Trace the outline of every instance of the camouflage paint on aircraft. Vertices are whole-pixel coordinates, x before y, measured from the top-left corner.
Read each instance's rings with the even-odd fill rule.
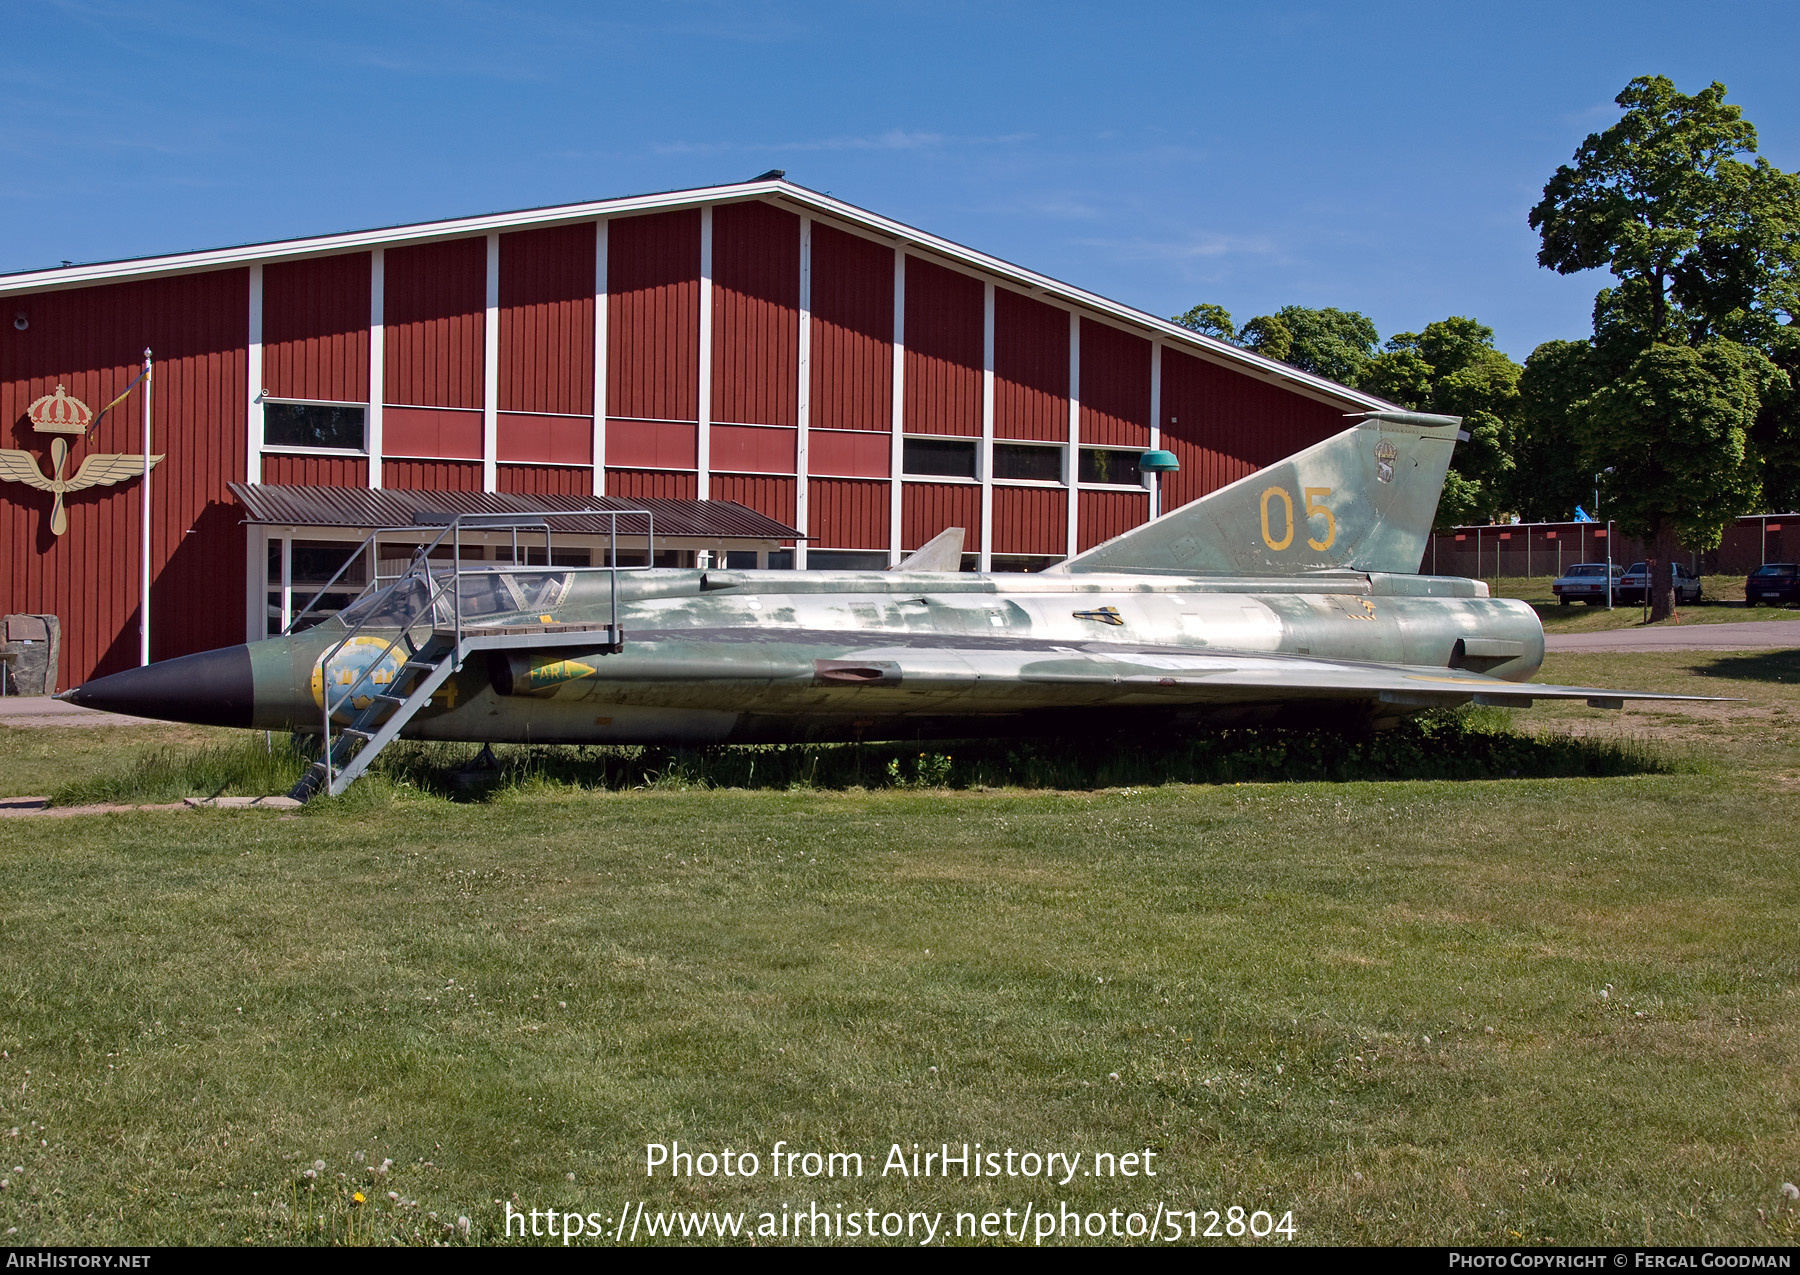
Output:
[[[957,528],[890,572],[620,571],[585,569],[507,567],[406,580],[312,631],[103,678],[68,694],[77,703],[187,721],[210,679],[241,726],[319,730],[325,683],[340,684],[358,723],[345,734],[379,743],[390,737],[549,743],[690,743],[848,739],[928,739],[1125,727],[1197,728],[1273,717],[1384,722],[1428,708],[1474,702],[1521,705],[1552,697],[1605,705],[1670,696],[1528,683],[1543,661],[1543,634],[1534,610],[1520,601],[1491,598],[1480,580],[1416,575],[1460,424],[1456,419],[1393,412],[1370,420],[1040,574],[961,573]],[[424,605],[428,590],[445,585],[482,604],[456,631],[440,601],[435,626]]]

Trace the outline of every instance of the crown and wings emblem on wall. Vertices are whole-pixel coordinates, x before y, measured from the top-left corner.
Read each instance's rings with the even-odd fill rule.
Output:
[[[30,487],[54,493],[49,530],[58,537],[67,530],[67,516],[64,504],[65,494],[100,485],[113,485],[141,476],[165,457],[161,455],[150,456],[147,464],[143,454],[90,454],[84,457],[71,477],[63,477],[70,447],[63,437],[55,437],[50,443],[51,476],[46,477],[28,451],[0,448],[0,480],[23,482]],[[27,413],[35,432],[82,437],[94,422],[94,413],[84,402],[68,395],[64,386],[59,384],[54,391],[33,401]]]

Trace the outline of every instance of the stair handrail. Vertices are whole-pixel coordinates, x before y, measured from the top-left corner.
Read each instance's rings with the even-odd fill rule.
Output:
[[[332,782],[333,772],[331,726],[333,714],[354,700],[361,687],[370,680],[377,668],[406,640],[422,618],[431,614],[439,597],[456,580],[454,575],[442,582],[434,582],[428,553],[442,538],[441,534],[429,546],[421,545],[406,568],[390,587],[398,588],[424,568],[424,579],[429,587],[421,591],[426,595],[423,604],[410,610],[395,634],[376,658],[368,663],[346,688],[334,705],[329,672],[332,659],[346,647],[370,622],[366,614],[320,657],[323,759],[327,790]]]
[[[608,519],[610,598],[609,644],[616,650],[623,645],[618,621],[619,571],[635,569],[618,565],[618,519],[623,516],[643,516],[646,520],[646,569],[654,565],[654,513],[646,509],[614,510],[537,511],[512,514],[455,514],[432,541],[418,544],[406,569],[379,593],[399,588],[423,571],[425,601],[410,610],[394,636],[375,659],[369,662],[334,702],[329,674],[331,661],[367,626],[373,611],[363,616],[319,658],[322,718],[322,757],[327,792],[333,781],[331,724],[334,713],[353,701],[362,687],[424,617],[433,614],[439,598],[449,590],[453,620],[453,646],[448,655],[460,670],[465,656],[461,580],[466,573],[461,565],[461,533],[464,523],[490,530],[504,526],[513,530],[513,555],[517,566],[517,531],[542,527],[545,534],[545,571],[553,570],[550,517],[603,516]],[[350,565],[384,533],[403,529],[390,527],[374,529],[307,606],[308,611]],[[447,573],[433,572],[429,553],[451,537],[452,569]],[[378,551],[371,554],[371,586],[380,583]]]
[[[351,566],[368,551],[371,568],[370,578],[352,601],[352,606],[373,591],[378,592],[390,585],[382,585],[378,541],[385,534],[415,529],[390,526],[374,528],[323,585],[319,587],[303,608],[296,612],[282,631],[283,636],[291,635],[297,626],[317,605]],[[432,541],[417,546],[415,554],[435,549],[453,528],[446,526]],[[391,582],[396,584],[409,573],[403,572]]]
[[[294,613],[282,631],[282,636],[290,636],[295,632],[295,628],[313,609],[344,573],[382,533],[384,529],[378,528],[370,533],[352,554],[348,555],[345,560],[324,585],[318,588],[303,608]],[[369,582],[365,583],[356,600],[360,600],[378,578],[378,562]],[[377,561],[372,554],[371,561]]]

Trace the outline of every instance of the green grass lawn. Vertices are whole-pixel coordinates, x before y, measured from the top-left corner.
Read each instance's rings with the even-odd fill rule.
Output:
[[[621,1205],[782,1213],[783,1206],[958,1213],[1025,1209],[1266,1210],[1308,1243],[1793,1243],[1800,1219],[1780,1185],[1800,1180],[1800,875],[1793,870],[1800,775],[1800,654],[1698,653],[1552,657],[1546,679],[1740,697],[1737,702],[1614,712],[1548,705],[1515,716],[1518,730],[1626,740],[1654,764],[1614,777],[1175,784],[1061,792],[1007,787],[717,788],[685,771],[607,790],[536,773],[478,799],[447,801],[399,771],[300,813],[201,811],[0,820],[0,1177],[0,1229],[11,1243],[467,1242],[500,1240],[505,1205],[618,1216]],[[995,1150],[1155,1153],[1156,1178],[912,1179],[879,1173],[891,1147],[970,1142]],[[167,731],[0,733],[10,789],[47,792],[172,742]],[[764,1158],[757,1178],[645,1178],[644,1145],[676,1141],[696,1151],[751,1150]],[[862,1178],[773,1180],[768,1157],[775,1145],[862,1154]],[[178,747],[216,743],[230,732],[193,732]]]
[[[1531,603],[1548,633],[1589,632],[1642,626],[1645,613],[1642,605],[1618,605],[1609,610],[1580,603],[1563,606],[1551,591],[1552,576],[1491,578],[1487,580],[1492,596],[1518,598]],[[1800,620],[1800,607],[1782,606],[1745,607],[1744,602],[1744,576],[1705,576],[1701,603],[1678,607],[1679,623],[1725,623],[1751,621]]]
[[[32,728],[0,727],[0,796],[47,795],[73,781],[116,772],[124,759],[138,757],[161,748],[185,754],[206,747],[241,747],[250,733],[229,729],[166,724],[138,726],[114,726],[102,724],[92,727],[61,726]]]

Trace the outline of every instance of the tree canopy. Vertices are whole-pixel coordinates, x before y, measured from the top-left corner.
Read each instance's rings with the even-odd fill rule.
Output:
[[[1541,344],[1522,368],[1494,347],[1494,332],[1470,317],[1452,317],[1391,337],[1379,351],[1375,324],[1357,311],[1289,306],[1238,325],[1221,305],[1199,304],[1175,322],[1416,410],[1462,416],[1471,438],[1458,448],[1439,509],[1439,526],[1517,512],[1536,521],[1568,517],[1599,471],[1611,469],[1607,506],[1627,530],[1648,540],[1665,569],[1680,544],[1697,551],[1715,546],[1730,519],[1763,506],[1800,507],[1800,180],[1757,156],[1757,133],[1717,82],[1686,96],[1665,76],[1633,79],[1616,99],[1621,119],[1587,139],[1551,177],[1528,221],[1540,236],[1539,264],[1565,274],[1604,268],[1613,278],[1595,297],[1591,338]],[[1665,571],[1652,589],[1653,617],[1673,609],[1672,582]]]
[[[1200,303],[1181,315],[1174,316],[1171,321],[1198,333],[1232,343],[1237,342],[1238,334],[1230,313],[1223,307],[1213,303]]]
[[[1589,503],[1593,475],[1606,465],[1590,468],[1582,450],[1581,424],[1585,414],[1585,400],[1599,388],[1603,375],[1592,341],[1553,340],[1539,345],[1525,362],[1519,381],[1512,447],[1515,466],[1513,488],[1515,509],[1528,521],[1554,521],[1568,518],[1576,506]]]
[[[1330,308],[1316,309],[1287,305],[1268,318],[1287,335],[1287,352],[1278,355],[1273,349],[1264,349],[1252,331],[1263,319],[1254,319],[1245,325],[1246,345],[1312,373],[1343,384],[1356,385],[1377,349],[1380,337],[1373,321],[1359,312]]]
[[[1201,303],[1171,321],[1208,336],[1212,336],[1342,384],[1355,385],[1376,353],[1380,337],[1374,322],[1362,313],[1331,308],[1317,309],[1287,305],[1271,315],[1259,315],[1236,327],[1228,310],[1214,303]]]
[[[1472,318],[1452,317],[1429,324],[1419,333],[1398,333],[1379,351],[1379,333],[1372,319],[1356,311],[1288,306],[1236,326],[1229,312],[1215,303],[1201,303],[1172,321],[1344,384],[1367,391],[1409,409],[1462,416],[1471,438],[1458,446],[1439,506],[1439,528],[1495,517],[1512,508],[1512,423],[1521,368],[1494,346],[1494,330]]]
[[[1736,342],[1712,338],[1693,346],[1656,343],[1640,354],[1622,376],[1609,380],[1585,400],[1588,424],[1581,451],[1588,467],[1612,466],[1609,511],[1626,533],[1653,543],[1659,560],[1671,558],[1677,544],[1699,552],[1718,546],[1724,526],[1751,505],[1759,491],[1756,458],[1749,438],[1763,397],[1783,375],[1762,353]]]
[[[1554,451],[1573,443],[1587,469],[1614,468],[1609,490],[1627,530],[1648,538],[1665,569],[1679,543],[1696,550],[1716,546],[1727,521],[1761,504],[1765,472],[1789,486],[1800,473],[1799,421],[1785,364],[1800,364],[1793,333],[1800,259],[1800,184],[1756,155],[1757,134],[1717,81],[1695,95],[1682,95],[1666,77],[1638,77],[1615,100],[1625,113],[1615,125],[1584,140],[1570,164],[1558,167],[1528,219],[1541,238],[1540,264],[1564,274],[1605,267],[1617,281],[1596,296],[1591,355],[1540,349],[1529,393],[1540,440]],[[1665,573],[1652,590],[1653,619],[1673,610],[1672,580]],[[1585,378],[1595,387],[1583,398],[1566,397]]]
[[[1472,318],[1456,316],[1429,324],[1419,333],[1399,333],[1388,339],[1384,352],[1369,360],[1358,386],[1411,409],[1462,417],[1470,439],[1458,445],[1439,505],[1437,523],[1440,529],[1473,521],[1496,519],[1512,508],[1513,429],[1521,367],[1494,346],[1494,330]]]

